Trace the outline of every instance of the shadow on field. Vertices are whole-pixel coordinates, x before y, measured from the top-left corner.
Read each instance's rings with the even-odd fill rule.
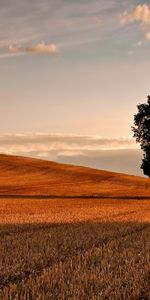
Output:
[[[44,195],[33,195],[7,194],[0,194],[0,199],[106,199],[131,200],[150,200],[150,196],[142,196],[138,195],[134,196],[129,195],[125,195],[113,196],[105,194],[87,195]]]
[[[140,250],[142,254],[142,258],[147,255],[146,250],[148,240],[147,235],[149,236],[150,232],[150,223],[124,222],[101,222],[94,220],[96,221],[90,221],[74,223],[64,223],[22,224],[9,224],[4,225],[0,224],[0,239],[1,247],[0,266],[2,266],[2,270],[0,270],[0,290],[4,290],[4,287],[9,287],[12,283],[17,285],[23,282],[27,282],[29,278],[39,276],[47,270],[53,270],[53,267],[60,264],[65,264],[71,259],[75,260],[81,256],[82,258],[90,253],[91,255],[100,249],[104,252],[103,257],[107,251],[113,255],[111,259],[108,256],[108,264],[116,260],[116,256],[117,250],[120,262],[125,260],[127,265],[131,258],[133,263],[133,255],[135,255],[135,262],[138,251]],[[97,259],[92,264],[93,271],[97,266]],[[146,272],[144,282],[149,282],[149,277]],[[131,254],[131,257],[126,257],[125,253],[123,257],[123,252]],[[141,296],[145,295],[143,291],[145,287],[141,287]],[[138,264],[136,263],[135,268],[137,273]],[[144,268],[143,261],[141,266]],[[146,298],[138,298],[142,300]],[[138,240],[139,245],[136,244]],[[137,245],[139,248],[137,252]],[[131,274],[129,274],[129,280],[130,278]]]

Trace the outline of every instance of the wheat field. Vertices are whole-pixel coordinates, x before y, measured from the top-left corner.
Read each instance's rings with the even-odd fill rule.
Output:
[[[0,299],[19,300],[33,299],[43,300],[72,299],[76,300],[81,299],[110,299],[114,300],[127,299],[150,299],[150,185],[149,180],[143,178],[79,167],[69,166],[31,159],[7,156],[0,156],[0,263]]]

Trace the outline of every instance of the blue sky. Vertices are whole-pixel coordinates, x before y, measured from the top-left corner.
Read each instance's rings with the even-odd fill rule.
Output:
[[[107,139],[132,136],[131,127],[137,103],[145,101],[149,93],[150,47],[150,1],[146,1],[86,0],[75,1],[59,0],[13,0],[1,0],[0,7],[0,116],[0,133],[3,137],[6,134],[34,134],[41,133],[89,136],[99,136]]]

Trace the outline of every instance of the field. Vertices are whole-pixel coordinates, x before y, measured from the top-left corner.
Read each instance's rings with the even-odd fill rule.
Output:
[[[70,166],[38,160],[0,155],[0,299],[18,300],[31,299],[47,300],[68,299],[94,299],[119,299],[150,299],[150,187],[150,183],[148,179],[86,168]]]

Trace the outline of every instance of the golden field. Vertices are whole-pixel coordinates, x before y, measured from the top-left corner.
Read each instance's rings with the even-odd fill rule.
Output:
[[[150,181],[145,178],[61,164],[28,158],[0,155],[0,299],[34,299],[44,300],[55,299],[77,299],[119,299],[150,299],[150,185]]]

